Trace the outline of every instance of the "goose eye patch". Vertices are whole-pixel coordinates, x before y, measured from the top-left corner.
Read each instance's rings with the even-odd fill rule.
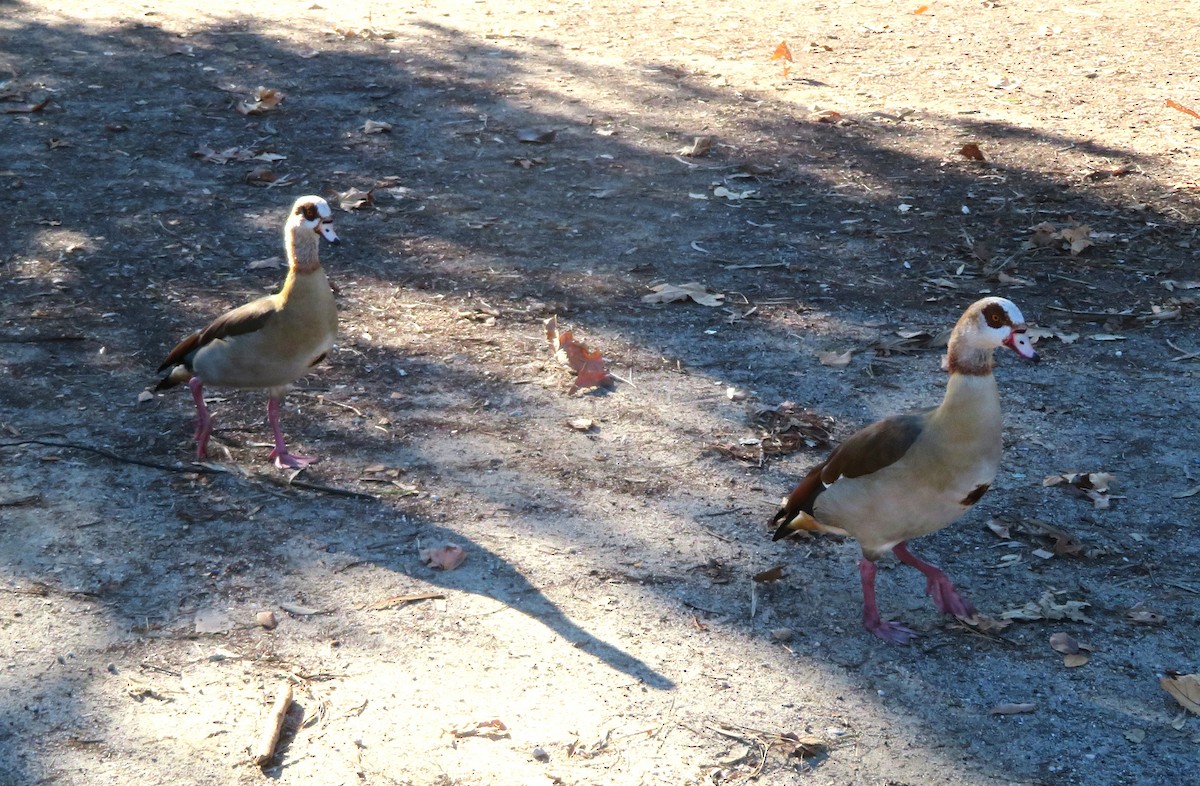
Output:
[[[984,310],[984,316],[989,327],[998,328],[1010,323],[1008,316],[1002,306],[993,303],[987,306]]]

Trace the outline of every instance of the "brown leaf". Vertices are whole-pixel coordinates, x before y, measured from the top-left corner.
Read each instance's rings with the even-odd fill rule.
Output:
[[[783,577],[785,566],[781,564],[753,575],[753,581],[760,583],[771,583],[779,580]]]
[[[1160,679],[1160,686],[1168,693],[1184,708],[1194,714],[1200,714],[1200,674],[1190,674],[1182,675],[1175,672],[1169,672]]]
[[[419,558],[429,566],[447,571],[453,570],[460,566],[466,558],[466,552],[461,546],[449,545],[438,548],[429,548],[420,550]]]
[[[558,329],[556,314],[544,321],[547,338],[555,349],[556,357],[576,373],[576,377],[569,392],[573,393],[582,389],[609,385],[612,381],[611,375],[607,370],[601,351],[590,349],[585,345],[575,341],[571,330],[562,331]]]
[[[770,59],[772,62],[781,59],[787,62],[794,62],[792,54],[786,40],[779,43]]]
[[[641,301],[648,303],[668,303],[690,299],[699,304],[710,307],[720,307],[726,296],[722,293],[710,293],[704,284],[697,282],[690,282],[680,285],[662,284],[652,287],[652,293],[642,296]]]
[[[1003,703],[994,707],[990,710],[990,714],[1008,715],[1015,714],[1028,713],[1032,712],[1036,709],[1036,705],[1032,703]]]
[[[1089,649],[1084,645],[1080,645],[1070,634],[1063,632],[1058,632],[1051,636],[1049,642],[1051,647],[1057,652],[1064,654],[1078,654],[1083,649]]]
[[[1171,99],[1166,99],[1166,105],[1177,110],[1194,117],[1200,120],[1200,113],[1186,107]]]
[[[1070,653],[1065,655],[1064,656],[1064,665],[1068,668],[1076,668],[1087,664],[1089,660],[1089,655],[1082,653]]]
[[[788,755],[803,758],[809,758],[820,755],[826,752],[829,744],[822,738],[814,735],[800,735],[790,732],[786,732],[779,735],[780,739],[787,742],[792,748]]]
[[[247,173],[245,178],[248,183],[255,184],[266,184],[275,182],[278,177],[269,166],[259,166]]]
[[[967,618],[959,617],[958,620],[962,623],[983,633],[997,633],[1012,625],[1012,620],[1001,619],[997,619],[983,613],[978,612]]]
[[[986,160],[984,155],[977,143],[969,143],[962,146],[959,150],[959,154],[971,160],[982,161]]]
[[[256,91],[253,101],[243,100],[237,104],[236,109],[241,115],[260,115],[277,108],[284,98],[284,93],[273,88],[260,87]]]

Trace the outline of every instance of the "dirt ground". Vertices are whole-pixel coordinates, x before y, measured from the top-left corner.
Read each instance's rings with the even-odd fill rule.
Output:
[[[258,13],[230,0],[53,4],[0,0],[0,522],[0,784],[738,784],[953,786],[1181,783],[1200,763],[1200,724],[1159,686],[1164,674],[1200,672],[1197,420],[1200,121],[1166,102],[1200,111],[1195,5],[1093,0],[1063,4],[838,2],[496,2],[342,3],[283,0]],[[936,403],[944,386],[937,336],[985,292],[1010,297],[1041,330],[1039,365],[998,357],[1007,449],[994,488],[962,522],[915,543],[990,617],[1039,615],[985,631],[937,615],[916,572],[883,563],[880,606],[922,633],[914,647],[891,647],[861,630],[856,545],[830,537],[772,544],[767,525],[781,495],[838,440],[878,416]],[[291,200],[311,192],[331,199],[343,245],[322,250],[339,295],[339,349],[287,398],[282,422],[294,448],[324,459],[297,477],[269,466],[264,395],[210,390],[217,425],[208,465],[192,464],[192,404],[185,392],[143,396],[171,344],[225,309],[279,286],[280,229]],[[607,358],[614,386],[576,395],[542,328],[550,315]],[[281,684],[295,690],[277,758],[262,769],[249,760]],[[654,286],[695,282],[722,296],[712,304],[644,302]],[[1107,494],[1043,480],[1066,472],[1113,474]],[[425,566],[422,548],[462,546],[467,561],[451,572]],[[264,86],[284,100],[257,115],[237,111]],[[1092,649],[1064,656],[1050,638],[1064,633]],[[784,40],[794,61],[770,58]],[[783,564],[778,581],[752,578]]]

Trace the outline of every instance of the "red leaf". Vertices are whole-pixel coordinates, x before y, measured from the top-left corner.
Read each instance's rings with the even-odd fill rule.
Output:
[[[1186,107],[1171,99],[1166,99],[1166,105],[1170,107],[1178,110],[1194,117],[1200,120],[1200,113]]]
[[[986,161],[984,154],[976,143],[968,143],[959,149],[959,154],[969,159],[977,161]]]

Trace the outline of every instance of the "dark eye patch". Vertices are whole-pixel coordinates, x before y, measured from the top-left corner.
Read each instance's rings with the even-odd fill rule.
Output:
[[[319,213],[316,205],[312,203],[306,203],[296,207],[296,212],[304,217],[308,221],[313,221],[318,219]]]
[[[1002,306],[996,303],[991,303],[985,307],[983,312],[986,321],[989,327],[996,328],[1011,324],[1010,320],[1006,312]]]

